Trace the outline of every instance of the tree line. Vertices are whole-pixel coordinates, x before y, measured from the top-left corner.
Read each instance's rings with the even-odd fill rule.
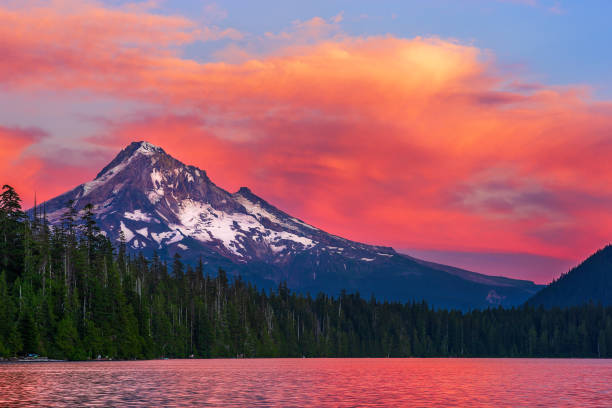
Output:
[[[357,293],[341,293],[334,297],[321,293],[314,297],[291,292],[283,282],[273,291],[262,291],[238,277],[228,277],[222,269],[211,276],[201,260],[197,265],[184,265],[178,253],[170,263],[155,255],[150,259],[128,253],[124,238],[115,245],[96,227],[94,209],[90,204],[78,212],[70,203],[58,224],[51,227],[44,212],[36,207],[27,215],[23,212],[19,196],[12,187],[4,185],[0,197],[0,356],[9,357],[31,353],[57,358],[79,360],[102,358],[129,359],[176,357],[447,357],[612,357],[612,308],[588,303],[580,307],[544,309],[527,305],[515,308],[495,308],[465,312],[432,308],[424,302],[398,303],[363,298]]]

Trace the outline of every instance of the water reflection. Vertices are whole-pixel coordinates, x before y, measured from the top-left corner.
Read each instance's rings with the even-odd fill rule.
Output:
[[[261,359],[257,360],[177,360],[122,362],[43,363],[0,364],[0,406],[72,406],[95,407],[120,406],[124,407],[157,406],[179,407],[190,406],[457,406],[552,406],[601,407],[612,406],[612,360],[448,359]]]

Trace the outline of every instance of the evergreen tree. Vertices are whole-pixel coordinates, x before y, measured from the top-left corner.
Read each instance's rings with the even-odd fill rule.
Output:
[[[423,302],[400,303],[361,299],[360,295],[343,292],[336,298],[320,293],[315,298],[291,292],[284,281],[275,290],[266,292],[219,269],[214,277],[207,274],[201,259],[195,267],[183,264],[179,254],[175,255],[170,268],[155,253],[151,260],[128,254],[124,236],[114,245],[96,229],[93,206],[86,206],[80,216],[70,204],[59,227],[50,227],[44,215],[28,219],[22,211],[19,197],[11,187],[5,185],[0,201],[0,355],[7,358],[26,353],[45,353],[50,357],[72,359],[112,358],[197,357],[426,357],[439,356],[468,357],[612,357],[612,307],[594,304],[548,309],[526,305],[510,309],[498,308],[466,312],[435,309]]]
[[[35,353],[39,351],[38,336],[38,331],[35,324],[34,319],[30,310],[26,309],[23,313],[19,321],[19,331],[21,338],[21,349],[22,354]]]
[[[14,189],[8,185],[4,185],[2,193],[0,195],[0,268],[8,273],[8,279],[13,280],[22,273],[24,256],[23,249],[23,236],[24,226],[22,222],[24,218],[24,214],[21,208],[21,199]]]

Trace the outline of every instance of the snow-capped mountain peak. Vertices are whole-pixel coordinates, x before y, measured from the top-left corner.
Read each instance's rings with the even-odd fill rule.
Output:
[[[151,256],[155,250],[161,258],[168,260],[178,252],[187,263],[201,259],[212,268],[224,267],[229,273],[238,273],[265,286],[286,280],[291,287],[315,291],[349,289],[373,290],[377,287],[382,296],[404,300],[415,298],[419,287],[429,291],[437,285],[459,288],[441,298],[446,304],[455,306],[447,299],[464,296],[461,292],[477,291],[480,301],[486,304],[490,291],[504,295],[517,286],[527,285],[527,289],[518,289],[527,299],[532,284],[493,277],[478,281],[483,275],[461,273],[423,263],[395,252],[392,248],[363,244],[330,234],[280,210],[256,195],[245,186],[233,194],[213,184],[204,170],[182,163],[168,154],[161,148],[145,141],[132,143],[122,150],[95,178],[45,203],[50,224],[59,224],[68,202],[72,202],[77,211],[89,203],[93,205],[98,225],[106,236],[116,242],[122,237],[130,251]]]
[[[46,203],[52,214],[57,220],[67,201],[72,199],[77,210],[92,202],[99,222],[110,238],[118,239],[121,232],[129,246],[135,250],[149,249],[188,252],[201,247],[239,263],[258,261],[273,264],[284,264],[300,253],[314,249],[340,254],[350,259],[374,259],[384,252],[384,256],[393,256],[394,251],[389,248],[369,246],[346,240],[327,233],[279,210],[254,194],[249,188],[244,187],[232,194],[215,185],[207,176],[205,171],[184,164],[170,156],[161,148],[146,141],[132,143],[124,149],[91,181],[83,184],[70,192]]]

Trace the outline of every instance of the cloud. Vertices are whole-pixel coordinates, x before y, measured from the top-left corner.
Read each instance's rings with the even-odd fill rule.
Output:
[[[294,20],[290,29],[278,33],[266,32],[264,36],[267,41],[274,41],[275,46],[284,45],[311,44],[317,41],[343,35],[340,25],[344,18],[344,13],[341,12],[336,15],[326,19],[316,16],[308,20]]]
[[[10,164],[15,162],[20,159],[26,149],[35,142],[46,136],[42,130],[34,128],[25,129],[19,128],[11,128],[0,126],[0,163],[5,164]]]
[[[0,177],[0,185],[8,184],[19,188],[21,193],[29,188],[33,187],[32,180],[40,169],[40,161],[27,155],[28,148],[46,136],[42,130],[34,128],[22,129],[24,128],[12,128],[0,126]]]
[[[344,12],[342,11],[336,15],[331,18],[332,22],[337,24],[338,23],[342,22],[344,19]]]
[[[60,146],[52,146],[53,154],[49,155],[49,147],[42,144],[49,142],[49,134],[38,128],[25,128],[0,126],[0,185],[8,184],[17,188],[26,208],[32,205],[35,194],[39,197],[39,202],[55,196],[60,192],[64,192],[83,182],[83,177],[91,179],[115,152],[106,152],[99,148],[86,150]]]
[[[0,80],[4,86],[47,87],[54,83],[55,88],[68,89],[78,86],[89,88],[95,85],[102,87],[105,82],[122,82],[112,79],[112,75],[120,75],[125,71],[145,70],[152,62],[157,66],[151,66],[150,74],[167,60],[177,62],[177,47],[198,41],[212,41],[225,38],[238,40],[243,36],[239,31],[231,28],[222,29],[212,26],[199,26],[184,17],[159,15],[148,12],[148,8],[135,7],[108,8],[99,3],[91,1],[59,0],[41,2],[29,0],[12,7],[0,8],[0,49],[4,57],[0,72]]]
[[[8,62],[0,67],[0,86],[16,91],[81,92],[146,103],[149,108],[103,121],[98,134],[89,141],[106,157],[130,141],[145,139],[160,145],[183,161],[203,167],[220,186],[234,190],[245,184],[277,206],[333,233],[358,240],[404,248],[437,248],[441,250],[531,253],[565,259],[582,257],[609,240],[612,218],[604,209],[610,206],[612,104],[592,101],[585,87],[556,87],[525,81],[497,68],[493,56],[475,47],[439,38],[354,37],[340,31],[337,17],[296,22],[288,33],[271,35],[265,53],[236,48],[231,59],[205,64],[182,57],[182,45],[201,39],[206,30],[186,18],[155,15],[145,10],[107,9],[94,2],[71,11],[58,11],[54,8],[33,8],[26,13],[0,8],[0,47]],[[56,171],[49,184],[75,171],[47,161],[41,164]],[[208,37],[231,36],[218,30]],[[40,31],[29,28],[41,20]],[[56,183],[57,194],[66,187]],[[87,174],[96,174],[93,163]]]

